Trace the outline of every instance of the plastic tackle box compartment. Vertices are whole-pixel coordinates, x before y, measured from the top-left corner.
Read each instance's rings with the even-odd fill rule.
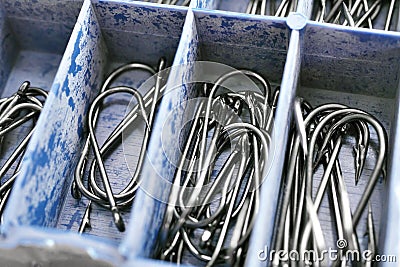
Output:
[[[176,88],[180,85],[182,89],[178,90],[163,100],[164,105],[160,109],[159,113],[163,114],[156,122],[157,127],[153,131],[154,136],[149,148],[149,157],[152,165],[144,170],[143,177],[152,177],[142,183],[142,187],[145,193],[139,192],[136,201],[137,205],[133,206],[132,220],[137,221],[137,227],[130,234],[137,236],[135,242],[125,243],[124,250],[135,251],[139,257],[154,257],[154,252],[159,231],[163,223],[163,217],[166,207],[166,203],[171,185],[164,181],[172,181],[176,164],[171,158],[175,158],[176,151],[180,150],[179,144],[174,140],[179,140],[185,121],[185,106],[181,106],[184,102],[201,95],[196,87],[186,86],[192,81],[204,81],[193,78],[194,74],[200,67],[196,65],[192,66],[193,62],[210,61],[241,69],[249,69],[257,72],[270,81],[275,87],[280,84],[283,76],[284,63],[286,58],[289,38],[289,29],[285,24],[285,20],[274,21],[270,18],[264,18],[257,20],[242,16],[236,16],[222,12],[195,10],[187,18],[184,31],[191,33],[182,37],[178,51],[182,60],[175,62],[185,64],[182,72],[176,71],[180,76],[175,78],[173,70],[167,87]],[[187,255],[187,262],[193,264],[201,264],[191,256]],[[230,69],[221,67],[219,75],[223,74]],[[168,121],[169,113],[174,118],[174,122]],[[218,78],[218,73],[214,73],[214,79]],[[161,138],[168,135],[168,140]]]
[[[383,33],[372,34],[364,31],[353,31],[347,28],[334,27],[334,28],[310,23],[305,30],[304,38],[299,87],[296,94],[316,106],[327,103],[338,103],[363,110],[376,117],[382,124],[388,133],[389,141],[387,148],[389,166],[393,160],[389,153],[393,145],[393,126],[398,115],[393,107],[398,106],[397,101],[399,77],[399,64],[400,50],[398,37]],[[365,188],[376,162],[376,153],[379,143],[375,130],[370,129],[371,134],[370,148],[368,153],[365,167],[357,187],[354,183],[355,171],[352,148],[355,141],[350,138],[345,140],[340,157],[341,165],[353,212],[358,203]],[[383,239],[379,239],[386,228],[384,216],[385,209],[381,208],[387,203],[385,198],[388,181],[380,180],[376,185],[370,201],[372,208],[377,236],[382,247]],[[329,209],[325,200],[320,209],[321,223],[325,233],[332,233],[332,235],[327,234],[326,241],[329,246],[335,248],[337,239],[333,234],[335,231],[332,217],[328,215]],[[366,219],[367,211],[365,211],[357,228],[357,234],[360,240],[360,246],[365,249],[367,244],[366,231]],[[319,184],[319,180],[315,178],[313,192],[315,193]],[[314,177],[320,177],[318,171]]]
[[[22,1],[17,3],[14,1],[2,1],[2,7],[0,10],[0,37],[2,41],[0,51],[1,55],[0,60],[0,91],[1,97],[9,97],[17,91],[23,81],[30,81],[32,86],[39,87],[46,90],[50,89],[63,53],[74,24],[74,20],[70,21],[66,21],[64,17],[73,18],[78,15],[82,2],[77,1],[66,4],[61,2],[59,5],[49,5],[49,2],[39,4],[35,4],[28,1]],[[30,129],[30,124],[25,124],[7,135],[2,144],[2,158],[1,162],[2,166],[13,151]],[[13,166],[6,175],[3,180],[7,180],[10,175],[14,170]]]

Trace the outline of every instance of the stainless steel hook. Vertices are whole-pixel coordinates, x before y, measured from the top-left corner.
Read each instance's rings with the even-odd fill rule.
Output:
[[[16,145],[15,149],[5,161],[3,165],[0,169],[0,216],[1,216],[15,181],[19,173],[21,162],[27,146],[34,132],[36,122],[40,114],[47,96],[47,92],[42,89],[30,86],[30,83],[27,81],[22,83],[16,93],[11,96],[0,99],[0,141],[3,142],[4,138],[14,130],[28,122],[31,122],[31,128],[22,139],[20,143]],[[8,176],[8,172],[13,169],[12,174]]]
[[[363,111],[338,104],[325,104],[314,109],[304,106],[300,100],[295,100],[295,117],[296,125],[291,137],[290,152],[288,156],[286,177],[280,216],[276,225],[277,233],[274,243],[274,249],[280,250],[289,246],[284,245],[288,238],[293,245],[289,248],[303,252],[313,249],[317,254],[327,248],[319,225],[318,210],[327,191],[330,195],[332,212],[335,216],[336,229],[339,240],[347,240],[348,246],[340,253],[345,253],[345,250],[360,251],[360,246],[356,232],[361,216],[367,205],[376,183],[384,168],[387,144],[386,131],[376,118]],[[367,152],[371,138],[369,127],[375,130],[379,144],[377,159],[371,175],[361,199],[353,213],[350,207],[350,202],[341,168],[339,155],[344,138],[351,135],[355,136],[354,150],[355,174],[356,186],[361,176],[365,164]],[[313,177],[318,166],[324,168],[317,192],[313,195]],[[335,266],[343,262],[344,258],[339,257],[338,261],[331,263]],[[274,266],[281,264],[277,256],[273,261]],[[292,263],[304,265],[304,262]],[[368,222],[371,227],[371,217]],[[317,263],[324,265],[323,261]],[[306,145],[300,144],[306,141]],[[355,266],[360,262],[354,262]],[[370,244],[374,244],[373,239]]]
[[[79,233],[83,233],[85,229],[91,226],[90,220],[91,206],[95,203],[111,210],[114,222],[120,231],[124,231],[125,227],[119,209],[128,206],[133,200],[137,189],[140,183],[140,175],[146,149],[150,137],[151,127],[155,116],[156,108],[156,104],[165,89],[162,71],[165,67],[165,60],[161,58],[158,68],[158,73],[155,77],[155,86],[150,89],[143,98],[134,88],[123,86],[109,87],[120,75],[129,71],[138,70],[143,70],[149,72],[152,76],[156,71],[151,67],[143,64],[135,63],[125,65],[112,72],[107,78],[103,84],[99,94],[92,103],[89,109],[88,120],[88,124],[89,134],[84,146],[82,153],[75,171],[75,178],[71,187],[71,192],[75,198],[80,198],[82,194],[89,199],[84,215],[79,228]],[[116,142],[119,142],[124,131],[134,123],[140,115],[146,123],[146,128],[136,170],[128,184],[124,189],[118,193],[114,193],[111,187],[103,161],[107,153],[111,152],[111,149]],[[97,142],[94,129],[97,122],[99,112],[104,99],[109,96],[118,93],[127,93],[133,95],[138,100],[138,104],[132,108],[112,132],[100,148]],[[89,170],[88,185],[86,189],[83,181],[87,160],[87,156],[91,147],[94,153],[94,158],[91,162]],[[96,169],[99,169],[101,179],[104,189],[99,186],[96,177]],[[145,109],[149,107],[149,112]]]
[[[204,90],[207,100],[199,103],[188,134],[188,138],[175,174],[163,225],[159,235],[156,257],[181,263],[185,249],[198,259],[206,262],[206,266],[212,266],[219,263],[228,263],[233,266],[240,266],[247,249],[247,243],[259,210],[259,188],[268,167],[270,140],[269,133],[272,128],[274,112],[278,101],[279,89],[275,91],[271,100],[271,84],[257,73],[247,70],[236,70],[220,76],[211,87],[204,85]],[[225,81],[236,75],[253,78],[261,88],[261,93],[251,91],[247,88],[230,91],[220,89]],[[217,160],[222,160],[222,164],[217,173],[214,172]],[[201,234],[196,239],[196,233]],[[237,121],[237,117],[243,122]],[[227,234],[232,231],[232,235]]]

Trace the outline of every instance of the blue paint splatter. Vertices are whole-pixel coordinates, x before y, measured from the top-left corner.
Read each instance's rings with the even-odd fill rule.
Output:
[[[79,45],[83,35],[82,29],[79,30],[76,41],[74,45],[74,49],[71,57],[71,61],[68,73],[73,75],[74,77],[80,70],[81,72],[82,68],[79,64],[76,63],[77,58],[81,51]],[[64,91],[68,97],[70,95],[69,80],[68,76],[67,75],[63,83],[62,91]]]
[[[256,24],[252,24],[254,25],[250,25],[244,28],[247,32],[248,31],[255,29],[254,30],[258,29],[258,25]]]
[[[68,103],[72,110],[73,112],[75,109],[75,105],[74,101],[72,97],[69,97]]]
[[[70,94],[70,89],[68,85],[69,83],[69,79],[67,75],[66,77],[63,84],[63,89],[61,90],[65,91],[66,95],[69,96]]]
[[[115,16],[114,14],[114,19],[115,19],[117,24],[121,22],[119,21],[123,22],[127,22],[128,18],[128,17],[123,14],[116,14]]]
[[[78,55],[80,55],[81,50],[80,49],[80,42],[83,35],[82,28],[78,33],[76,41],[74,45],[74,49],[72,54],[70,67],[69,69],[69,73],[73,74],[75,76],[77,72],[81,71],[82,69],[82,67],[78,64],[76,62]]]
[[[48,142],[48,149],[49,147],[51,151],[52,150],[54,149],[55,138],[55,134],[53,134],[55,133],[51,134]]]
[[[44,220],[47,216],[42,212],[39,211],[44,211],[46,206],[47,200],[48,199],[46,199],[39,202],[37,207],[35,210],[35,216],[32,218],[31,216],[30,224],[33,225],[39,225],[43,226]]]

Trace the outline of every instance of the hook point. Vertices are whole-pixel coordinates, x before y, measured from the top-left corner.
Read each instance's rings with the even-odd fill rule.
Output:
[[[125,225],[123,221],[122,217],[117,207],[113,207],[111,211],[112,211],[114,222],[117,228],[120,232],[124,232],[125,230]]]

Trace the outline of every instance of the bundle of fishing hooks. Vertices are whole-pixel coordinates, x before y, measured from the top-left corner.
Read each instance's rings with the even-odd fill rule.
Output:
[[[329,0],[320,0],[318,3],[318,8],[315,14],[314,20],[320,22],[324,22],[354,27],[366,27],[370,29],[375,29],[376,19],[384,12],[382,7],[386,4],[389,3],[383,30],[389,31],[393,15],[396,0],[385,1],[379,0]]]
[[[280,1],[272,0],[249,0],[246,10],[246,14],[259,15],[267,15],[279,17],[287,17],[290,12],[295,12],[297,9],[298,0],[284,0]]]
[[[309,262],[323,266],[342,266],[347,263],[346,251],[362,254],[362,249],[356,229],[361,222],[366,224],[370,262],[366,259],[366,265],[370,264],[376,254],[376,241],[372,209],[369,202],[375,186],[380,178],[386,178],[387,133],[379,121],[372,115],[364,111],[339,104],[325,104],[314,108],[308,103],[301,99],[295,99],[295,127],[290,137],[290,148],[287,158],[283,195],[279,217],[276,227],[276,235],[274,249],[278,251],[298,251],[300,256],[307,251],[314,251],[317,258],[309,259],[298,259],[292,262],[288,260],[283,262],[276,257],[273,265],[305,266]],[[369,150],[377,154],[375,164],[364,189],[360,188],[361,199],[352,211],[352,201],[346,187],[346,178],[341,166],[340,150],[348,140],[355,140],[353,147],[354,165],[354,185],[358,185],[360,180],[369,176],[364,173]],[[338,256],[336,261],[330,262],[328,257],[320,257],[327,248],[326,235],[322,229],[319,211],[325,195],[329,197],[329,207],[337,241]],[[313,193],[313,185],[317,176],[320,180],[317,191]],[[378,141],[378,148],[374,149],[370,144],[373,139]],[[368,214],[366,222],[361,220],[363,214],[368,208]],[[360,256],[360,261],[355,260],[352,264],[361,264],[363,260]],[[322,169],[322,174],[316,172]],[[376,137],[371,131],[376,132]]]
[[[79,233],[84,233],[86,229],[91,228],[90,215],[93,202],[111,211],[115,225],[119,231],[124,232],[125,226],[120,210],[130,208],[141,180],[140,176],[144,161],[147,147],[150,137],[150,132],[156,112],[156,107],[157,101],[161,98],[165,88],[162,72],[165,67],[165,59],[161,57],[157,69],[145,64],[139,63],[131,63],[120,67],[113,71],[107,78],[103,84],[98,95],[90,105],[88,115],[86,119],[86,127],[88,130],[88,135],[84,144],[79,161],[75,170],[75,177],[71,188],[71,192],[74,198],[80,199],[83,194],[89,201],[79,227]],[[124,131],[133,125],[140,117],[145,123],[145,129],[138,161],[135,171],[128,183],[119,193],[115,193],[111,185],[104,162],[105,159],[110,156],[117,144],[121,144]],[[109,97],[118,94],[127,94],[137,99],[137,102],[114,129],[106,139],[104,143],[100,146],[96,137],[95,127],[102,109],[104,100]],[[139,93],[137,89],[127,86],[111,86],[120,76],[133,71],[144,71],[154,78],[154,86],[143,96]],[[91,150],[93,153],[93,157],[89,159],[89,154]],[[99,173],[97,176],[97,169]]]
[[[26,148],[35,129],[36,124],[47,96],[47,92],[40,88],[30,86],[30,82],[26,81],[22,83],[17,92],[9,97],[0,98],[0,140],[2,147],[2,155],[8,155],[0,170],[0,215],[2,215],[5,206],[12,189],[13,184],[19,173],[23,156]],[[11,147],[15,145],[15,149],[10,154],[10,151],[6,151],[10,145],[5,144],[7,136],[16,133],[14,132],[19,129],[18,135],[24,134],[19,143],[11,144]]]
[[[142,0],[145,2],[150,2],[160,4],[176,5],[185,6],[189,6],[190,2],[190,0]]]
[[[202,89],[204,101],[199,101],[193,117],[176,171],[162,228],[158,240],[158,247],[155,258],[182,263],[184,255],[187,251],[208,266],[224,263],[234,266],[242,266],[247,250],[247,245],[259,208],[259,188],[266,174],[271,144],[270,134],[273,127],[273,120],[279,93],[279,87],[272,93],[270,82],[251,70],[236,70],[224,74],[211,84],[204,83]],[[224,87],[223,83],[235,76],[243,76],[256,82],[263,93],[250,91],[244,86],[233,92]]]

